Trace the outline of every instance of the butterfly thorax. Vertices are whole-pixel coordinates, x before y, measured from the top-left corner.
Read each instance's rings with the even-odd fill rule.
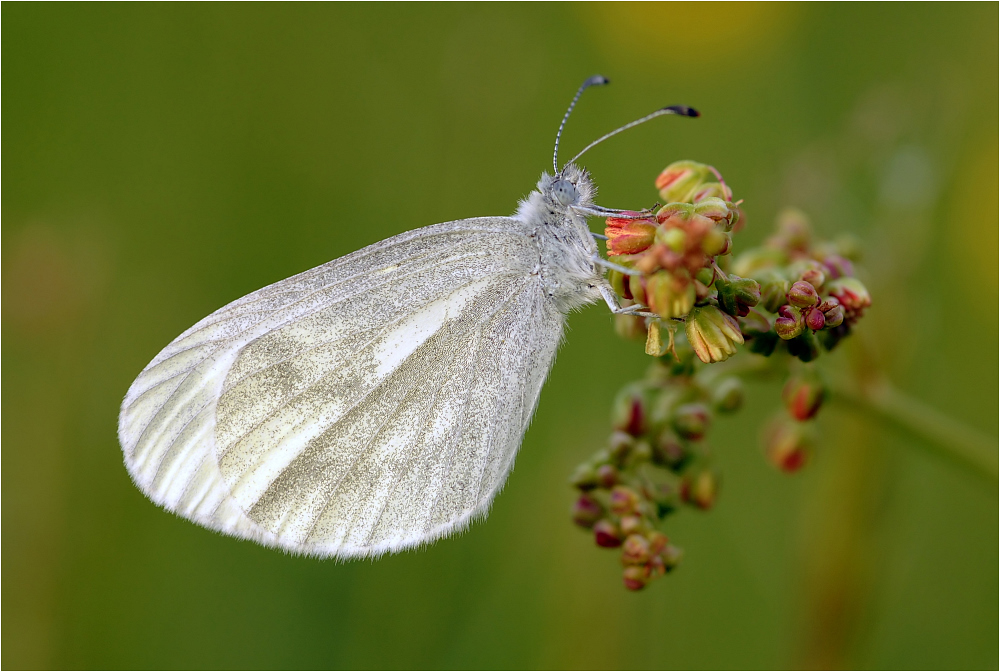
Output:
[[[538,248],[539,258],[537,270],[545,292],[560,312],[565,313],[598,300],[601,296],[599,286],[606,281],[593,260],[598,250],[581,209],[590,206],[596,190],[587,171],[570,164],[554,177],[544,172],[535,190],[521,203],[515,217],[528,225]]]

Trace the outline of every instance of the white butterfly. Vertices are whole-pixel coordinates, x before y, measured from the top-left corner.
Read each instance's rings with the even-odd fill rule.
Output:
[[[584,89],[608,81],[595,75],[580,87],[557,133],[553,177],[545,174],[514,216],[465,219],[409,231],[264,288],[228,304],[187,330],[156,356],[131,385],[122,406],[118,430],[127,468],[137,486],[154,502],[205,527],[297,553],[344,558],[381,555],[431,541],[461,529],[485,513],[506,480],[563,333],[565,317],[572,310],[604,298],[613,311],[624,312],[604,276],[602,266],[615,266],[601,259],[585,217],[622,214],[593,204],[594,187],[587,173],[571,162],[558,170],[558,140],[566,120]],[[688,107],[661,109],[598,140],[662,114],[698,115]]]

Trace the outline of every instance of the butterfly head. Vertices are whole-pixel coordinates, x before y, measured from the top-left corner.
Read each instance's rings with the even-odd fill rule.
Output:
[[[586,170],[570,163],[553,176],[544,173],[538,184],[538,190],[550,204],[560,209],[566,209],[576,207],[585,207],[591,204],[595,190],[589,174]]]

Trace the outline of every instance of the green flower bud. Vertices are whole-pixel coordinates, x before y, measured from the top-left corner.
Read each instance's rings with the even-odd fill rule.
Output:
[[[714,228],[707,233],[702,241],[702,250],[708,257],[714,257],[722,254],[726,254],[730,251],[732,243],[731,238],[728,234],[718,228]]]
[[[583,464],[578,466],[570,480],[571,484],[578,489],[585,491],[591,490],[597,487],[599,483],[596,469],[592,466],[588,464]]]
[[[786,303],[786,295],[790,288],[790,282],[777,270],[772,269],[759,272],[753,276],[759,281],[760,291],[760,306],[772,313],[778,312],[779,308]]]
[[[680,406],[676,408],[672,420],[674,430],[682,437],[689,440],[700,440],[706,433],[710,424],[711,415],[705,404],[695,403]]]
[[[656,242],[662,243],[669,249],[678,253],[683,253],[687,247],[687,235],[683,228],[673,227],[667,228],[659,227],[657,231]]]
[[[701,361],[708,363],[724,361],[737,352],[736,345],[744,343],[744,339],[736,319],[713,306],[692,309],[686,320],[685,331],[690,344]]]
[[[724,413],[732,413],[742,407],[744,401],[745,395],[743,383],[738,377],[730,376],[719,381],[712,393],[712,403],[716,411]]]
[[[706,165],[691,161],[677,161],[666,167],[657,178],[655,184],[661,199],[665,202],[686,202],[691,200],[702,183],[712,180],[714,176]]]
[[[757,281],[733,275],[724,275],[716,278],[715,285],[717,291],[719,305],[724,311],[733,316],[744,316],[748,314],[750,308],[755,306],[761,301],[761,288]]]
[[[788,305],[784,305],[779,308],[777,317],[774,324],[774,330],[780,338],[787,341],[795,338],[802,334],[805,329],[805,320],[801,312]]]
[[[761,280],[760,272],[783,266],[788,262],[788,255],[782,250],[773,248],[759,247],[745,251],[734,260],[732,269],[735,274],[742,277],[753,277]]]

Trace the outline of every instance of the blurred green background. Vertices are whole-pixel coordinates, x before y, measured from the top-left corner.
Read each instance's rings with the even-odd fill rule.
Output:
[[[734,667],[989,668],[998,665],[998,486],[931,455],[919,441],[834,403],[822,413],[823,444],[806,471],[790,478],[769,468],[756,445],[758,426],[779,406],[777,385],[755,385],[745,411],[716,425],[709,437],[725,477],[722,497],[712,512],[682,512],[665,530],[687,553],[680,569],[636,595],[622,589],[616,554],[598,549],[569,519],[568,473],[606,440],[612,395],[647,366],[640,344],[618,340],[603,306],[576,313],[513,473],[486,523],[425,549],[371,562],[339,563],[294,557],[214,534],[155,508],[128,481],[116,439],[117,406],[135,375],[171,339],[206,314],[241,295],[404,230],[445,220],[510,212],[549,164],[555,128],[579,81],[598,71],[615,83],[587,94],[566,129],[566,155],[607,130],[668,103],[695,105],[702,119],[661,119],[606,143],[586,157],[607,206],[636,207],[655,201],[654,176],[669,162],[686,157],[716,165],[744,201],[750,224],[737,238],[737,251],[764,238],[782,205],[802,206],[823,235],[850,230],[864,242],[865,275],[875,301],[855,343],[826,364],[845,367],[860,351],[900,389],[990,437],[995,437],[998,132],[997,4],[238,5],[4,4],[2,11],[3,139],[2,667],[7,668],[701,668]]]

